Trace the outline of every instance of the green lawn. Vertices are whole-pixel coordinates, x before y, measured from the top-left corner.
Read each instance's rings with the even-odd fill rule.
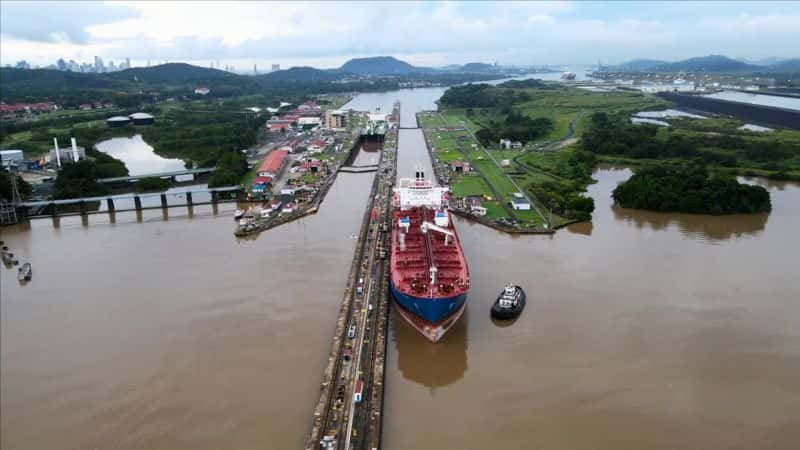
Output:
[[[490,191],[484,180],[478,174],[462,174],[457,177],[457,181],[451,186],[451,189],[454,194],[459,196],[478,195],[484,195]]]

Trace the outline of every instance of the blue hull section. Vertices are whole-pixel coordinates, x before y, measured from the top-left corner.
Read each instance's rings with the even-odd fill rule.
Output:
[[[466,301],[467,294],[462,294],[451,297],[433,299],[408,295],[400,292],[395,288],[394,284],[390,282],[390,287],[393,295],[397,302],[407,310],[417,316],[430,323],[436,323],[441,321],[457,311]]]

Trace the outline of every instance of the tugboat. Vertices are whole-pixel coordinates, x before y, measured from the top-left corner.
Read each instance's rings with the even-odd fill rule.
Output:
[[[521,313],[525,306],[526,300],[526,296],[521,287],[511,284],[507,284],[493,305],[491,311],[491,316],[497,319],[506,320],[518,317]]]
[[[32,277],[32,268],[31,264],[27,262],[21,266],[18,270],[18,281],[22,282],[23,281],[30,281]]]
[[[4,246],[0,250],[0,258],[5,265],[10,268],[13,266],[18,264],[18,260],[14,259],[14,254],[8,251],[8,247]]]

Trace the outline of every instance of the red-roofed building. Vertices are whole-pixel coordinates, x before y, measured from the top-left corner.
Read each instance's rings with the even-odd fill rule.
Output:
[[[300,170],[304,172],[308,171],[312,173],[318,173],[323,166],[322,161],[318,160],[306,160],[299,165]]]
[[[268,176],[257,176],[253,181],[253,185],[268,185],[272,182],[273,178]]]
[[[274,178],[278,177],[285,167],[288,161],[288,151],[284,150],[274,150],[266,158],[259,168],[257,173],[259,177],[270,177]]]
[[[270,132],[284,132],[288,130],[292,126],[292,122],[288,120],[282,119],[277,119],[275,120],[271,120],[267,121],[267,127]]]
[[[314,153],[318,153],[322,151],[326,148],[327,144],[324,140],[318,139],[316,139],[311,142],[307,148],[309,152]]]

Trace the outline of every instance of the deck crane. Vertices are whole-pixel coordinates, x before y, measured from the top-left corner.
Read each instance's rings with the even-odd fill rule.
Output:
[[[455,238],[455,234],[445,228],[436,225],[427,221],[423,221],[420,227],[420,229],[423,234],[427,234],[428,230],[433,230],[441,233],[445,235],[445,245],[450,245],[450,238]]]
[[[435,260],[431,247],[430,238],[427,231],[431,230],[439,232],[445,235],[445,245],[450,245],[450,239],[455,237],[454,233],[446,229],[429,222],[423,221],[420,227],[420,231],[426,235],[426,246],[428,253],[428,258],[431,264],[429,268],[430,282],[431,286],[435,285],[437,282],[438,269]]]

